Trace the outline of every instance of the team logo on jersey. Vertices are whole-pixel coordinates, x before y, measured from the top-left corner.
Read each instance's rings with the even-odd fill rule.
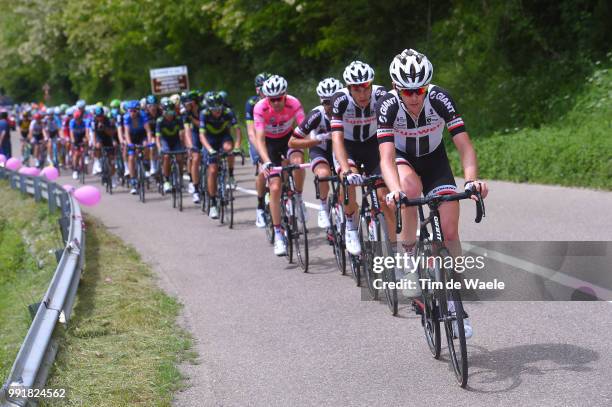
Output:
[[[386,115],[387,113],[388,108],[395,104],[396,100],[395,98],[391,98],[393,99],[388,99],[386,100],[381,104],[380,111],[381,114]]]
[[[427,125],[431,124],[432,120],[432,117],[428,117],[430,116],[426,117],[426,124],[429,124]]]

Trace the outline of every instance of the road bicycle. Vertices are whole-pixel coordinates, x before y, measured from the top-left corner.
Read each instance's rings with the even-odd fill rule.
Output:
[[[183,203],[182,194],[183,188],[182,171],[178,161],[177,156],[186,154],[186,150],[179,150],[175,151],[162,151],[162,155],[166,155],[170,156],[170,179],[172,199],[172,208],[177,208],[178,206],[179,211],[183,211]]]
[[[297,197],[293,171],[310,167],[309,163],[306,164],[292,164],[285,166],[272,167],[271,172],[281,173],[281,225],[287,249],[287,256],[289,263],[293,263],[293,254],[294,248],[299,265],[305,273],[308,271],[309,262],[308,233],[303,206],[301,201]]]
[[[136,155],[136,170],[137,188],[139,195],[139,200],[144,204],[146,200],[145,193],[145,189],[149,189],[149,180],[146,174],[144,153],[145,149],[148,149],[155,145],[154,143],[150,143],[145,145],[136,145],[133,147]]]
[[[327,215],[329,220],[330,226],[327,231],[327,239],[333,249],[334,255],[338,269],[342,275],[346,275],[346,261],[344,233],[345,225],[345,218],[344,209],[340,201],[340,178],[336,175],[332,175],[327,177],[323,177],[315,176],[314,182],[317,200],[320,200],[320,182],[329,182],[330,186],[330,192],[327,199]]]
[[[447,287],[446,282],[460,280],[452,268],[447,266],[446,262],[438,260],[452,257],[444,242],[441,226],[439,207],[443,202],[456,201],[471,198],[474,194],[478,199],[476,203],[476,215],[475,222],[480,223],[485,214],[484,200],[478,191],[466,190],[465,192],[431,196],[422,198],[412,199],[403,198],[400,205],[396,205],[396,232],[400,233],[402,229],[402,220],[400,214],[401,206],[417,206],[420,222],[420,231],[415,253],[415,260],[417,264],[418,281],[440,282],[442,284],[421,284],[421,299],[412,302],[415,312],[421,316],[421,321],[428,346],[434,358],[439,360],[441,348],[441,336],[440,323],[444,324],[451,364],[457,381],[462,388],[466,387],[468,379],[468,359],[466,341],[463,320],[469,317],[464,310],[459,289]],[[428,206],[429,214],[427,219],[424,215],[423,206]]]
[[[101,154],[100,163],[102,171],[101,174],[101,183],[105,186],[106,192],[112,195],[113,188],[112,181],[112,163],[109,157],[111,157],[116,153],[116,149],[114,146],[108,147],[103,146],[101,149]]]
[[[232,156],[242,156],[244,160],[242,152],[226,152],[225,151],[215,154],[218,158],[217,163],[218,167],[217,176],[217,208],[219,216],[219,220],[221,224],[225,223],[226,217],[230,229],[233,228],[234,210],[234,199],[233,194],[234,188],[230,183],[228,158]]]

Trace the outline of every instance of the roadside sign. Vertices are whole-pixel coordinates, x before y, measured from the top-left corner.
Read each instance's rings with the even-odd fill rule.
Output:
[[[170,67],[154,69],[150,69],[150,76],[152,93],[157,95],[183,92],[189,90],[189,83],[187,66],[178,66],[176,67]]]

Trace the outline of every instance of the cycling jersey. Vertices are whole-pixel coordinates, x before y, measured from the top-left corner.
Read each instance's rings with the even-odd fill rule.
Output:
[[[94,132],[96,141],[103,144],[106,147],[112,147],[113,141],[116,137],[117,131],[116,127],[109,118],[105,117],[102,121],[94,120],[91,122],[90,129]]]
[[[304,111],[299,100],[291,95],[286,95],[285,100],[285,106],[280,112],[276,112],[269,103],[267,97],[261,100],[254,106],[254,122],[256,130],[264,130],[265,138],[279,139],[291,134],[295,125],[302,122],[305,116]]]
[[[31,130],[32,134],[36,141],[41,141],[43,137],[43,132],[44,124],[39,120],[32,120],[30,124],[29,130]]]
[[[131,115],[129,113],[124,115],[124,126],[126,126],[129,132],[130,137],[133,144],[142,144],[145,140],[147,136],[145,126],[148,122],[147,114],[144,111],[140,110],[136,120],[133,120]]]
[[[185,110],[182,115],[183,122],[191,128],[192,150],[198,152],[202,150],[203,146],[200,140],[199,135],[199,130],[200,120],[199,116],[198,109],[195,109],[195,112],[190,110]],[[189,135],[186,136],[189,137]]]
[[[421,178],[424,195],[456,190],[456,186],[442,139],[445,125],[453,137],[458,134],[466,131],[464,123],[456,108],[455,104],[447,91],[431,83],[428,88],[428,92],[419,116],[416,120],[409,114],[400,98],[395,90],[388,93],[379,103],[377,112],[378,122],[377,136],[379,144],[389,142],[394,143],[396,151],[396,164],[401,165],[410,165]]]
[[[332,116],[331,125],[332,131],[342,131],[344,135],[344,140],[363,142],[376,135],[376,104],[386,92],[384,86],[372,85],[372,95],[370,99],[370,103],[363,109],[356,104],[350,94],[349,88],[344,88],[337,92],[332,98]]]
[[[26,137],[29,130],[31,121],[30,119],[29,119],[22,119],[19,125],[20,130],[23,136],[25,132]]]
[[[59,130],[61,126],[61,122],[57,116],[50,116],[52,117],[47,117],[44,124],[50,136],[50,137],[54,138],[55,137],[59,134]]]
[[[178,138],[184,126],[182,118],[176,117],[171,120],[167,120],[162,116],[157,119],[156,124],[155,133],[156,137],[161,137],[167,139],[174,138]]]
[[[428,93],[418,119],[414,120],[407,111],[396,91],[392,91],[382,98],[378,108],[378,128],[377,135],[379,143],[394,142],[396,149],[418,157],[432,153],[441,143],[445,124],[452,136],[465,131],[465,125],[457,110],[453,100],[447,91],[431,83],[428,88]]]
[[[202,110],[200,114],[200,133],[206,133],[207,138],[218,138],[230,134],[230,129],[238,126],[237,120],[234,112],[230,109],[225,108],[219,117],[215,117],[211,111],[207,109]]]
[[[76,144],[80,144],[83,140],[86,134],[86,130],[87,126],[85,120],[80,120],[80,122],[73,118],[70,122],[69,127],[70,129],[73,133],[75,138],[75,142]]]
[[[296,129],[295,127],[294,136],[302,139],[308,137],[312,131],[316,134],[331,133],[331,128],[330,121],[325,113],[325,108],[321,105],[312,109]],[[311,168],[313,171],[316,166],[321,163],[326,163],[330,166],[333,161],[332,154],[331,140],[325,140],[309,149],[311,162]]]
[[[252,96],[247,100],[245,107],[245,119],[247,123],[253,121],[254,119],[254,108],[257,103],[260,99],[261,98],[258,95]]]
[[[170,120],[166,120],[164,116],[162,116],[157,119],[156,124],[155,135],[160,138],[161,149],[163,152],[183,150],[183,148],[180,137],[180,133],[184,127],[184,123],[180,117],[176,117]]]

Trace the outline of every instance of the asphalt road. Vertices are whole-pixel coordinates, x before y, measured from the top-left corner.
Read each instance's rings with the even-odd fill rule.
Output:
[[[341,276],[335,267],[331,249],[316,226],[316,211],[310,210],[311,271],[306,275],[282,258],[275,258],[262,230],[254,227],[255,197],[244,193],[236,194],[236,226],[233,231],[208,218],[185,197],[186,208],[182,214],[172,209],[169,198],[150,193],[146,205],[120,188],[111,196],[104,194],[101,204],[84,212],[102,220],[109,230],[137,249],[159,276],[161,286],[185,305],[181,323],[194,335],[200,364],[183,366],[190,387],[176,395],[176,406],[428,405],[479,406],[612,406],[612,355],[610,348],[612,333],[612,304],[605,302],[482,302],[467,304],[475,334],[469,341],[469,389],[459,389],[448,363],[448,353],[443,348],[442,361],[435,361],[428,352],[419,319],[404,305],[398,317],[392,317],[383,303],[363,300],[350,276]],[[461,235],[464,240],[612,240],[612,193],[547,186],[491,182],[485,222],[473,224],[474,206],[462,202]],[[238,185],[252,189],[252,166],[237,169]],[[314,202],[314,189],[309,175],[305,196],[307,201]],[[99,186],[98,180],[90,176],[87,182]],[[63,177],[60,183],[75,183]]]

